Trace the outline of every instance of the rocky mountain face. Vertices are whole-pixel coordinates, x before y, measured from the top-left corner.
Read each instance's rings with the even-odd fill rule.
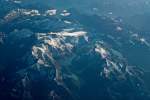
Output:
[[[139,68],[128,64],[128,58],[126,58],[129,48],[137,45],[149,50],[150,46],[149,42],[126,27],[120,19],[112,18],[105,16],[83,14],[74,9],[59,9],[46,6],[43,2],[39,0],[35,2],[35,0],[31,1],[7,0],[1,0],[0,6],[2,4],[4,10],[0,10],[2,14],[0,21],[0,31],[7,35],[3,38],[3,41],[0,45],[0,99],[5,100],[92,100],[142,100],[149,100],[150,98],[149,91],[143,79],[145,72]],[[40,1],[43,6],[38,6]]]

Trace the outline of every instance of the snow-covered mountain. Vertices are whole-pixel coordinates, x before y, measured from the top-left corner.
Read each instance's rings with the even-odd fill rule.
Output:
[[[0,99],[5,100],[77,100],[127,100],[149,100],[150,98],[149,90],[144,79],[145,71],[136,66],[130,64],[130,55],[138,53],[138,50],[146,50],[149,55],[150,46],[149,41],[145,38],[144,38],[134,30],[126,26],[121,19],[108,16],[94,15],[82,13],[73,8],[68,9],[52,7],[41,1],[17,0],[1,0],[1,5],[4,10],[0,10],[1,14],[0,18],[0,29],[1,33],[6,34],[6,37],[2,37],[3,41],[0,45]]]

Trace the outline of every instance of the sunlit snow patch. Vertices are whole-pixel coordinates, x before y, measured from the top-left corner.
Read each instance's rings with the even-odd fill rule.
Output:
[[[68,24],[72,24],[71,23],[70,21],[64,20],[64,23]]]
[[[13,2],[17,4],[19,4],[23,1],[18,0],[14,0]]]
[[[107,58],[108,54],[106,50],[103,48],[99,46],[98,45],[95,49],[96,52],[100,53],[103,59],[106,58]]]
[[[118,26],[116,28],[117,31],[122,31],[123,30],[122,27]]]
[[[145,40],[147,39],[141,38],[140,39],[141,43],[146,45],[146,46],[150,47],[150,44]]]
[[[17,3],[15,4],[19,4],[23,1],[21,0],[6,0],[5,1],[10,2]]]
[[[144,38],[141,37],[137,34],[133,34],[131,37],[137,41],[138,41],[142,44],[147,45],[145,46],[150,47],[150,43]]]
[[[19,17],[24,16],[37,16],[41,15],[38,10],[33,10],[35,9],[31,10],[21,9],[15,9],[17,10],[13,10],[8,13],[4,18],[6,21],[6,22],[11,21]]]
[[[59,15],[64,16],[68,16],[72,14],[70,13],[66,10],[65,10]]]
[[[35,16],[40,15],[39,11],[37,10],[35,10],[25,11],[25,9],[23,13],[26,15],[28,15]]]
[[[64,32],[53,33],[55,32],[51,32],[48,34],[54,34],[67,37],[69,36],[70,37],[76,37],[85,36],[87,32],[82,31],[72,32],[62,31]]]
[[[46,13],[46,15],[53,16],[51,15],[56,15],[57,14],[57,10],[55,9],[50,9],[52,10],[48,10],[44,13]]]
[[[86,35],[86,32],[82,31],[77,31],[79,32],[62,32],[62,35],[65,36],[70,36],[77,37]]]

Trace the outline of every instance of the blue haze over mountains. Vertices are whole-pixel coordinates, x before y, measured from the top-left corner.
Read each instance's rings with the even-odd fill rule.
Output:
[[[150,0],[82,0],[0,0],[0,76],[0,100],[150,100],[150,44],[150,9]]]

